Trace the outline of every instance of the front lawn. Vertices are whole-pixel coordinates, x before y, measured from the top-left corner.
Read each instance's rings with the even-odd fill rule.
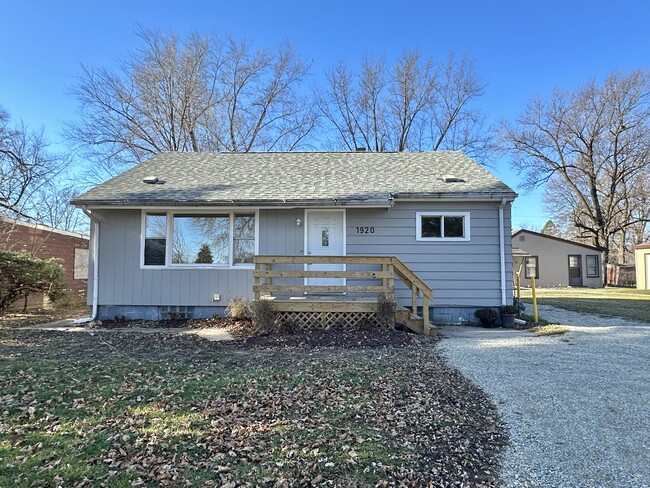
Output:
[[[625,288],[601,288],[597,289],[587,288],[545,288],[536,290],[538,304],[548,305],[576,312],[621,317],[646,322],[650,322],[650,291]],[[522,300],[527,303],[532,303],[532,294],[530,289],[522,289]]]
[[[304,347],[295,335],[285,343],[280,339],[212,343],[194,336],[111,333],[66,333],[0,329],[0,486],[30,487],[37,486],[292,486],[307,485],[344,486],[433,485],[495,486],[498,460],[507,438],[489,398],[441,360],[432,341],[393,331],[379,331],[351,336],[349,347]],[[367,336],[373,336],[372,347],[364,347]]]

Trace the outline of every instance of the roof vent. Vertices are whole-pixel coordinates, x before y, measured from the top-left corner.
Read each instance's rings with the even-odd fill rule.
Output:
[[[442,179],[445,183],[460,182],[465,182],[465,180],[463,178],[457,177],[453,175],[443,175]]]
[[[144,178],[143,179],[142,181],[147,184],[158,184],[163,182],[156,176],[148,176]]]

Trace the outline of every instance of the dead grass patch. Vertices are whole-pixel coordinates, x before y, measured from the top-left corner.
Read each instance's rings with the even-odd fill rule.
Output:
[[[528,330],[536,336],[543,336],[560,335],[564,334],[570,330],[567,327],[559,325],[553,324],[548,325],[542,325],[533,327]]]

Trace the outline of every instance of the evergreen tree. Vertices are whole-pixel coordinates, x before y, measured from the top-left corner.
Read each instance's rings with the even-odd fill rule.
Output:
[[[201,246],[196,258],[195,263],[213,263],[213,258],[212,253],[208,245],[204,243]]]
[[[562,237],[562,233],[560,228],[559,230],[558,226],[551,220],[548,220],[544,226],[541,230],[541,233],[544,234],[556,237]]]

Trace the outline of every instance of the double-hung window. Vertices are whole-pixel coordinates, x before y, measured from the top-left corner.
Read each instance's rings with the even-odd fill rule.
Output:
[[[591,278],[595,278],[599,277],[599,255],[586,255],[586,276]]]
[[[416,212],[416,239],[419,241],[470,241],[470,212]]]
[[[143,266],[198,267],[223,267],[252,265],[256,247],[256,214],[243,212],[205,213],[200,214],[180,212],[169,212],[165,213],[145,212],[143,226]]]
[[[539,280],[539,260],[537,256],[530,256],[525,258],[525,279],[529,279],[532,277]]]
[[[165,266],[167,234],[167,218],[166,214],[152,213],[146,215],[144,234],[144,255],[143,264],[146,266]]]

